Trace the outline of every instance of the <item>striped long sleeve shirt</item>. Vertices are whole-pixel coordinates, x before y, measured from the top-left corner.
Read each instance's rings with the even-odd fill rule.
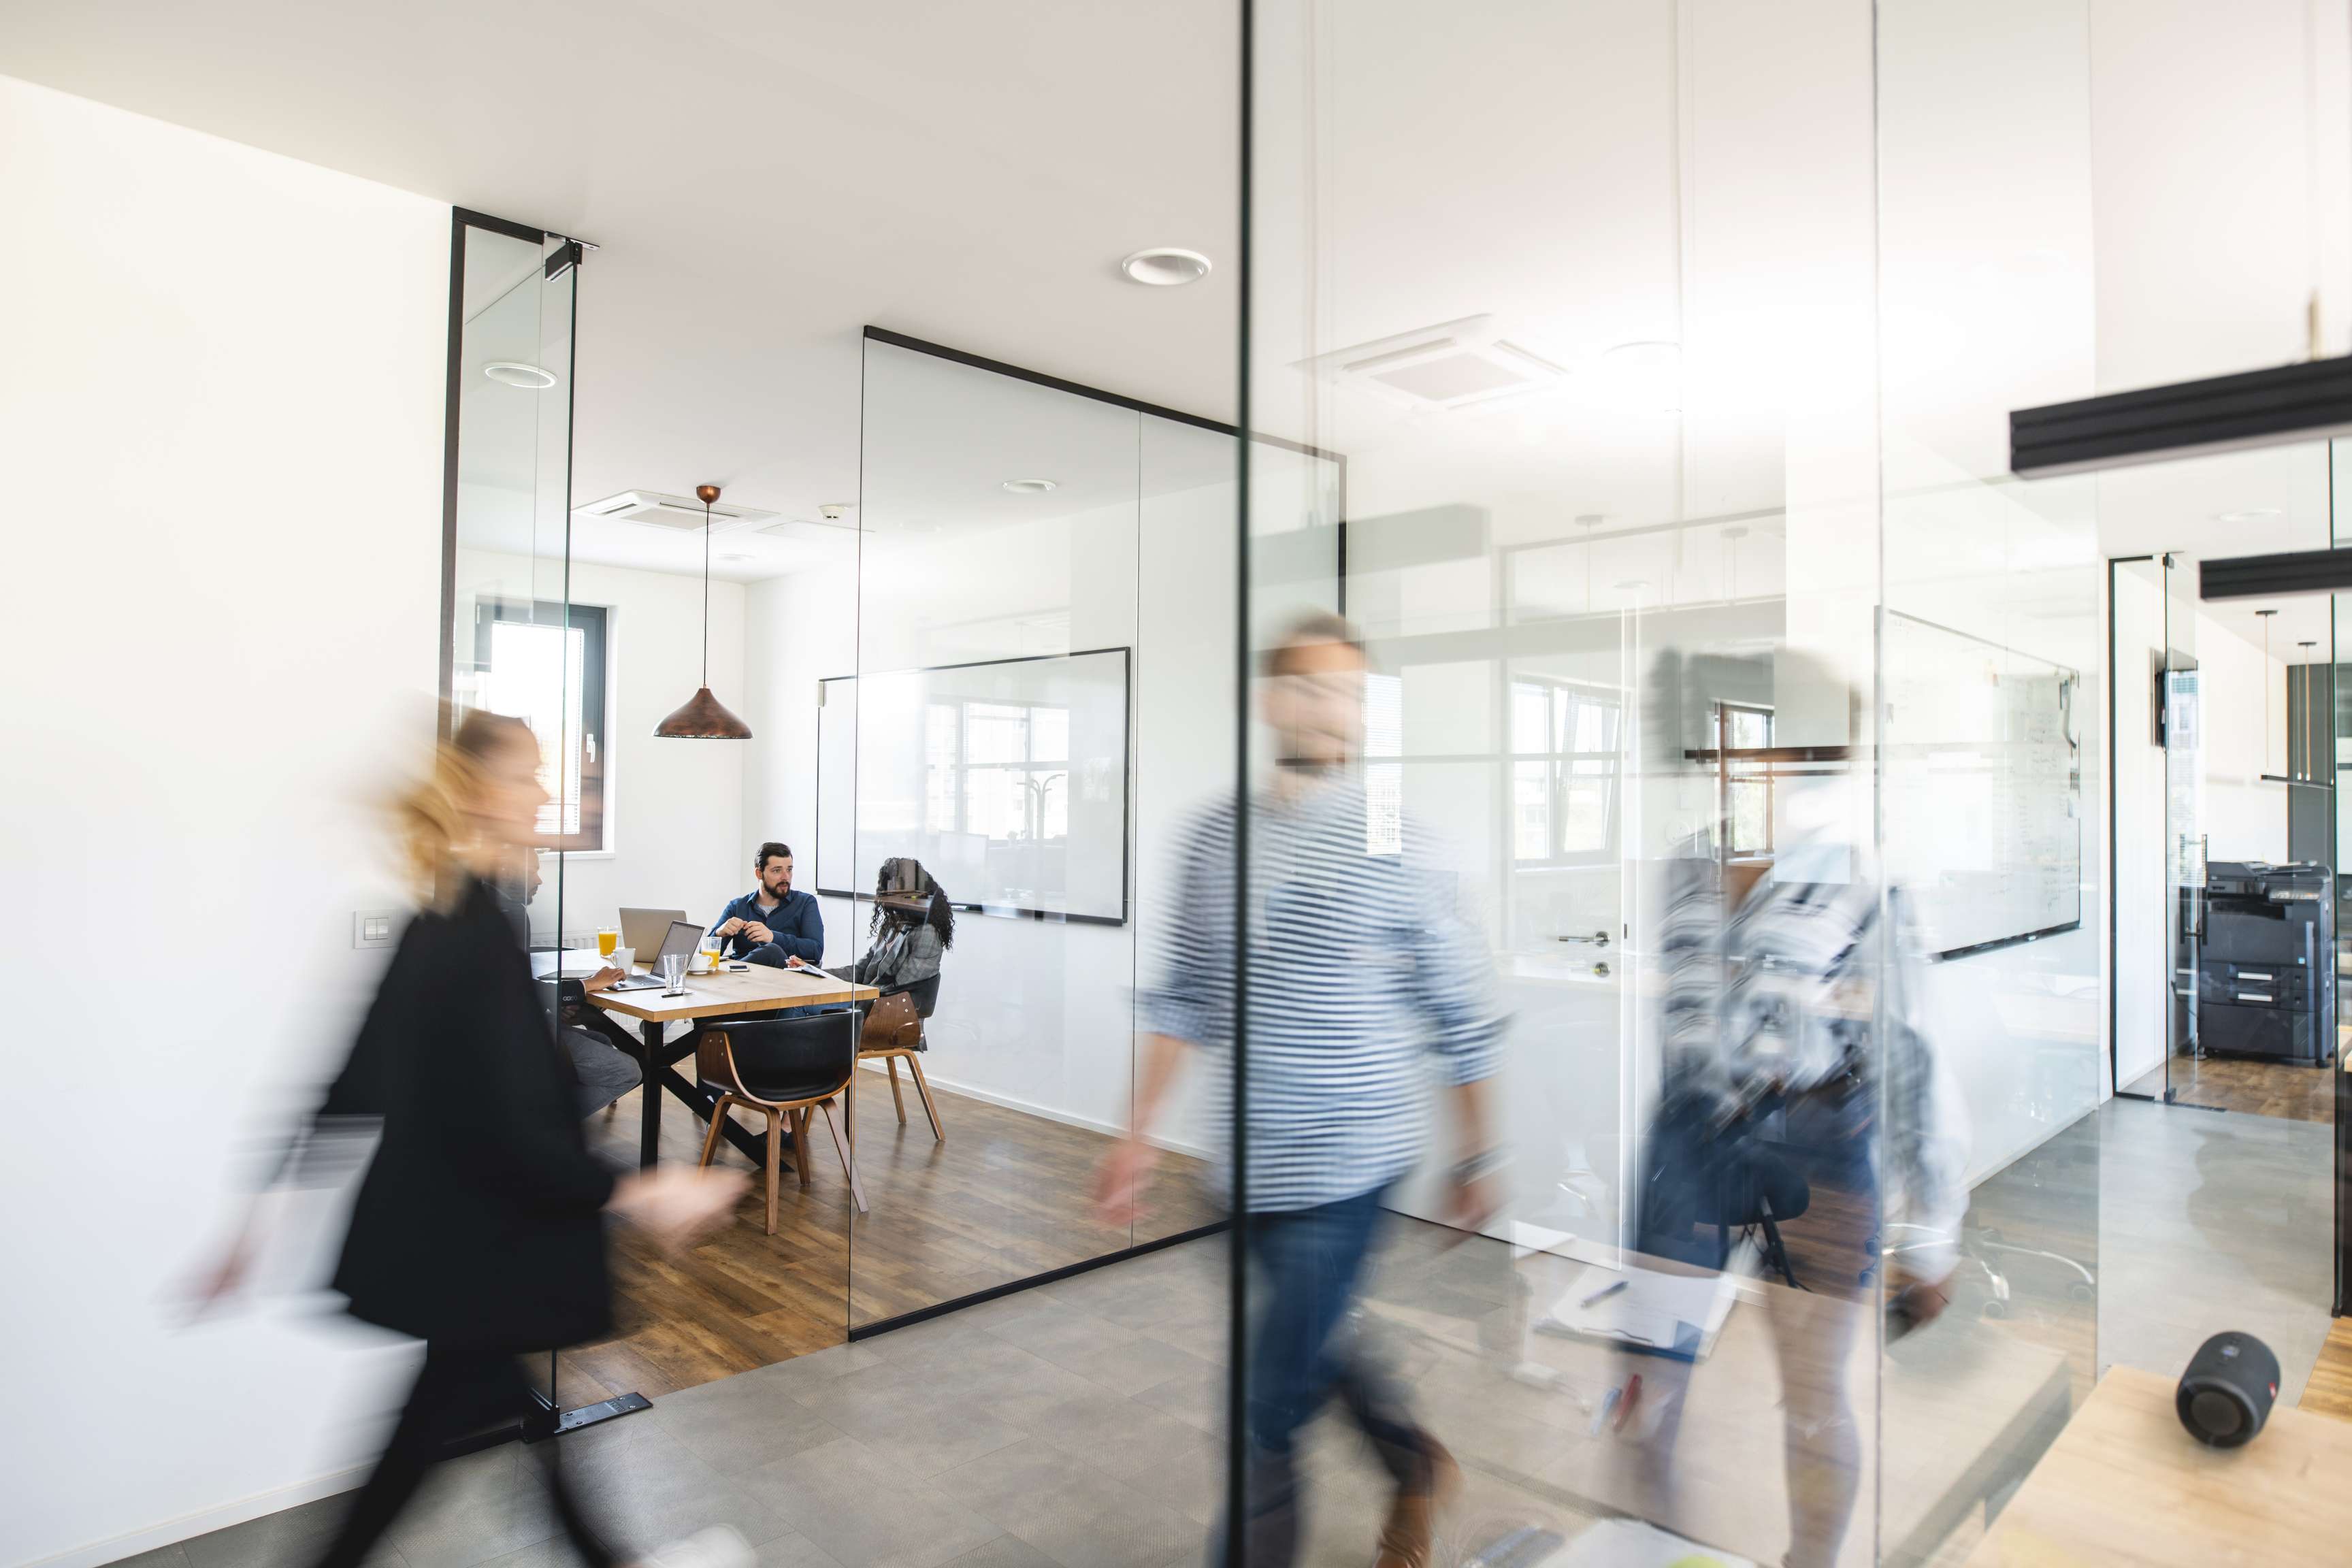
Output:
[[[1368,850],[1368,800],[1360,779],[1323,782],[1287,800],[1263,794],[1249,807],[1249,928],[1245,943],[1234,937],[1235,822],[1230,801],[1202,813],[1180,841],[1176,905],[1157,942],[1138,1005],[1141,1027],[1207,1047],[1209,1124],[1221,1143],[1231,1143],[1235,967],[1247,963],[1245,1205],[1256,1212],[1297,1210],[1361,1194],[1402,1176],[1419,1159],[1428,1079],[1458,1085],[1493,1076],[1503,1020],[1496,1008],[1493,963],[1475,930],[1455,907],[1454,882],[1410,819],[1402,824],[1398,853]]]

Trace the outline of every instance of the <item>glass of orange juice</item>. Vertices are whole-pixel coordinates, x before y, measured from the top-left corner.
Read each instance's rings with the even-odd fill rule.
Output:
[[[610,924],[598,927],[596,935],[598,951],[601,957],[610,959],[617,950],[619,936],[617,929]]]
[[[715,970],[719,966],[723,941],[713,934],[706,932],[702,939],[700,952],[700,963],[705,970]]]

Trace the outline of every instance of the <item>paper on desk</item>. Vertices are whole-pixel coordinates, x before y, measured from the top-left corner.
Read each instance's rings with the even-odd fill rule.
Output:
[[[1736,1276],[1728,1272],[1672,1273],[1628,1266],[1619,1273],[1597,1268],[1584,1271],[1534,1326],[1541,1332],[1599,1340],[1694,1362],[1707,1353],[1727,1320],[1737,1293]],[[1622,1278],[1627,1287],[1587,1306],[1586,1301]]]

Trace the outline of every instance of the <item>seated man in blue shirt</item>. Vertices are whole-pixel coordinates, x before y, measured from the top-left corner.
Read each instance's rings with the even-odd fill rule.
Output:
[[[771,841],[761,845],[753,862],[759,886],[729,904],[711,931],[724,942],[728,956],[775,967],[793,967],[821,963],[824,944],[819,901],[812,895],[791,888],[794,857],[787,844]]]

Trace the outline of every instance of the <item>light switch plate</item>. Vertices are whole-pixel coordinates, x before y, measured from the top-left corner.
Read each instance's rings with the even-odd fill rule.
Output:
[[[397,917],[391,911],[378,910],[374,911],[356,911],[353,916],[352,944],[355,949],[387,948],[394,944]]]

